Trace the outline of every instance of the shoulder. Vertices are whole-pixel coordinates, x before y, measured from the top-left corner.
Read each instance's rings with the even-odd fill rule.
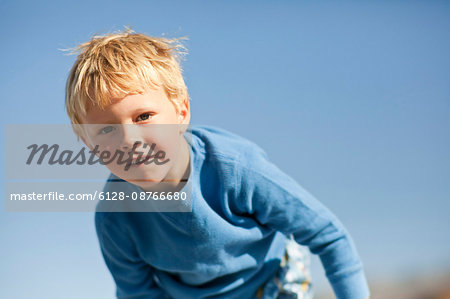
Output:
[[[227,165],[226,173],[235,177],[234,181],[235,189],[246,192],[249,190],[255,191],[258,187],[260,190],[271,189],[278,191],[291,193],[299,187],[298,183],[270,160],[266,151],[254,142],[227,130],[211,126],[192,126],[193,139],[198,138],[203,144],[206,154],[219,163]]]
[[[267,157],[265,151],[252,141],[237,134],[224,129],[213,126],[201,125],[194,125],[189,129],[192,134],[193,141],[197,141],[196,145],[201,147],[204,153],[210,156],[240,163],[243,167],[251,159],[259,157]]]

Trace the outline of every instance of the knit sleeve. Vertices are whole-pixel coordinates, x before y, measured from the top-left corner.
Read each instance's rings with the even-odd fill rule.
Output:
[[[242,154],[236,177],[239,188],[237,196],[242,212],[251,215],[262,225],[269,227],[288,235],[293,235],[297,243],[310,247],[310,251],[319,256],[329,281],[338,299],[363,299],[369,296],[368,285],[363,270],[362,265],[351,236],[337,217],[314,197],[290,177],[269,161],[266,154],[262,150],[258,149]]]
[[[139,257],[134,244],[124,229],[106,217],[104,217],[106,213],[97,212],[95,215],[95,220],[97,235],[104,260],[116,284],[116,296],[120,299],[135,299],[168,298],[155,282],[152,267],[146,263]]]

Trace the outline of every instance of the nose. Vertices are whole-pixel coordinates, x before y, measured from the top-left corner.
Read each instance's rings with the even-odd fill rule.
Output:
[[[128,124],[124,125],[122,125],[122,139],[121,144],[120,146],[123,151],[128,151],[132,149],[133,147],[136,148],[140,147],[143,144],[141,136],[140,136],[138,128],[134,125]]]

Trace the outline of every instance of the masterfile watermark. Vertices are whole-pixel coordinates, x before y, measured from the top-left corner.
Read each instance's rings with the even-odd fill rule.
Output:
[[[78,165],[85,165],[83,164],[93,165],[98,163],[105,165],[112,163],[117,160],[117,164],[120,165],[124,164],[124,170],[129,170],[132,164],[143,164],[147,165],[153,163],[157,165],[162,165],[169,162],[171,159],[165,159],[166,153],[161,150],[155,151],[156,144],[154,143],[149,146],[147,143],[135,142],[131,150],[127,152],[117,149],[113,152],[106,150],[101,151],[99,145],[96,146],[86,154],[85,148],[81,148],[76,154],[73,150],[67,150],[67,149],[60,151],[60,147],[57,143],[52,145],[44,144],[40,145],[36,144],[32,144],[26,147],[30,150],[29,158],[25,161],[27,165],[32,164],[36,154],[41,153],[35,162],[37,165],[41,165],[46,157],[48,165],[53,165],[57,164],[62,165],[71,165],[75,163]],[[143,149],[149,148],[144,158],[145,152],[137,150],[137,147],[141,145],[142,144]]]

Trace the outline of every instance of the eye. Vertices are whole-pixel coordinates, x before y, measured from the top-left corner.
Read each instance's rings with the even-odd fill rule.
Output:
[[[150,119],[152,116],[152,114],[150,113],[144,113],[140,115],[139,115],[136,120],[137,122],[141,121],[145,121]]]
[[[100,135],[105,134],[107,134],[111,132],[115,129],[113,126],[107,126],[103,128],[99,131],[99,133]]]

